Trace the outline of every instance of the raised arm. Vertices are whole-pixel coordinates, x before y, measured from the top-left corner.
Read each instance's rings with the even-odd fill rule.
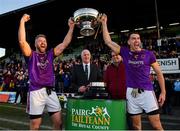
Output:
[[[118,54],[119,52],[120,54],[120,46],[116,43],[112,41],[110,36],[109,33],[107,26],[107,16],[104,14],[103,14],[100,20],[100,21],[102,25],[103,38],[105,43],[109,48],[110,46],[110,49],[114,51],[114,52]]]
[[[23,54],[26,56],[30,56],[31,54],[31,48],[27,41],[26,40],[26,36],[25,23],[30,20],[30,16],[28,14],[24,14],[21,19],[20,22],[18,33],[18,38],[19,44]]]
[[[54,49],[54,55],[56,56],[60,55],[63,51],[70,43],[72,39],[74,27],[75,25],[74,20],[73,22],[72,18],[69,18],[68,22],[69,28],[69,29],[62,43],[58,44]]]

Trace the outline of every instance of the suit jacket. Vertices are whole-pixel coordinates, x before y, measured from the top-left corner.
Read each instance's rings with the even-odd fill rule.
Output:
[[[72,87],[75,92],[78,92],[79,87],[84,85],[85,86],[89,84],[91,82],[98,82],[103,81],[103,77],[101,72],[99,68],[96,66],[98,65],[90,64],[90,71],[89,80],[86,79],[86,75],[84,70],[83,68],[83,64],[79,64],[81,65],[75,65],[72,70]]]

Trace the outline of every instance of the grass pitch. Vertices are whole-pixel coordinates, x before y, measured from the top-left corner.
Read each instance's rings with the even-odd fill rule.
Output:
[[[26,112],[26,107],[25,105],[17,104],[18,105],[7,103],[0,103],[0,130],[29,130],[29,118],[27,113]],[[40,129],[41,130],[51,130],[52,124],[51,120],[47,112],[44,112],[42,119],[42,123]]]

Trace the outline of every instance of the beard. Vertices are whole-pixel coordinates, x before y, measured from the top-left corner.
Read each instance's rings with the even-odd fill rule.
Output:
[[[46,52],[46,48],[37,47],[37,51],[41,53],[45,53]]]

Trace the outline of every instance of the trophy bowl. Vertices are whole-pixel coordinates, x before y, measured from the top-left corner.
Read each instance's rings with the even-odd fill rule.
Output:
[[[79,26],[80,30],[80,34],[84,36],[90,36],[95,34],[95,32],[94,28],[96,28],[99,24],[98,20],[99,16],[99,12],[95,9],[91,8],[81,8],[77,10],[74,13],[74,20],[78,28]]]

